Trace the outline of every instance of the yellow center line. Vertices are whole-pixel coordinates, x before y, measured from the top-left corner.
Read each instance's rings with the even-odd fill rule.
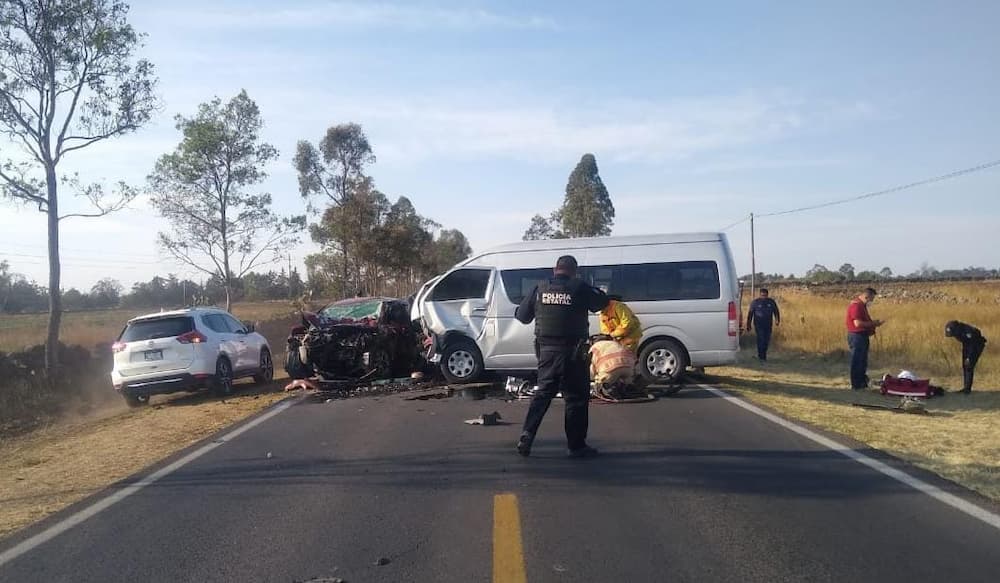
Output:
[[[493,583],[526,583],[526,575],[523,552],[520,520],[517,497],[510,493],[494,495],[493,551]]]

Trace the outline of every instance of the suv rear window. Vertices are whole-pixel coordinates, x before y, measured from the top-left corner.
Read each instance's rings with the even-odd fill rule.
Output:
[[[187,316],[180,316],[141,320],[130,323],[123,332],[119,340],[123,342],[131,342],[179,336],[183,334],[194,330],[194,323],[192,318]]]

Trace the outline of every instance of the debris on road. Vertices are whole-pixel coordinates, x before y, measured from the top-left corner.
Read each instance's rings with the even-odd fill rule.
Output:
[[[926,415],[930,413],[926,408],[925,402],[921,399],[913,397],[903,397],[897,406],[893,407],[877,404],[870,404],[854,402],[852,406],[864,408],[868,409],[885,410],[897,413],[906,413]]]
[[[321,390],[319,386],[313,379],[296,379],[289,383],[283,390],[287,392],[298,390],[312,390],[316,391]]]
[[[421,401],[441,399],[450,398],[454,396],[454,390],[449,388],[445,391],[441,392],[426,393],[419,395],[404,398],[408,401]]]
[[[492,413],[485,413],[476,418],[467,420],[464,423],[471,425],[477,425],[490,426],[503,424],[501,415],[495,411]]]
[[[381,557],[376,561],[375,565],[378,566],[383,566],[387,565],[391,563],[390,559],[385,557]]]
[[[530,399],[538,387],[531,382],[530,380],[512,376],[508,376],[505,385],[505,390],[508,395],[516,399]]]

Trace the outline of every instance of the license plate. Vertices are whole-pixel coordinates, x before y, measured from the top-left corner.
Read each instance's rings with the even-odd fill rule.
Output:
[[[155,361],[163,359],[163,354],[162,350],[154,350],[150,351],[144,351],[144,357],[145,361]]]

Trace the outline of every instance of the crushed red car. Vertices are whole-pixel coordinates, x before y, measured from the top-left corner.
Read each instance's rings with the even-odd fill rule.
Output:
[[[393,378],[409,375],[423,366],[421,331],[410,321],[408,305],[404,300],[377,297],[373,298],[355,298],[334,302],[316,313],[302,312],[302,324],[293,328],[288,336],[285,369],[292,379],[301,379],[317,376],[326,380]]]

